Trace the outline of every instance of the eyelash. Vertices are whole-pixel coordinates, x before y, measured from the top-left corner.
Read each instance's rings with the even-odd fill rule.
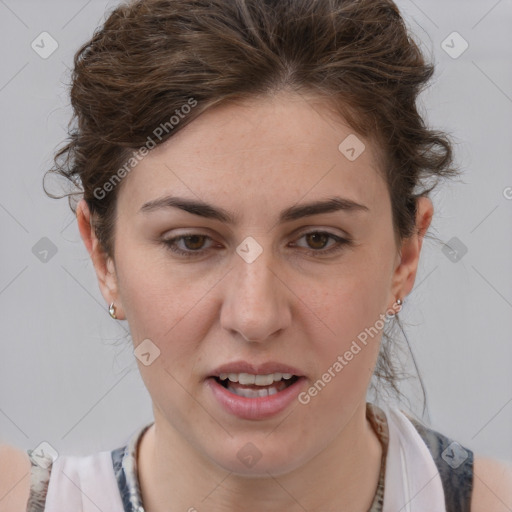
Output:
[[[317,250],[305,250],[306,253],[316,256],[327,256],[341,251],[345,245],[349,245],[353,242],[349,239],[340,237],[331,233],[322,231],[312,231],[301,234],[299,239],[308,235],[312,235],[316,234],[321,235],[326,235],[337,242],[328,250],[321,249]],[[164,246],[169,250],[176,254],[189,258],[199,256],[209,249],[190,250],[185,251],[176,247],[176,242],[192,236],[204,237],[211,240],[209,236],[203,234],[193,233],[186,233],[186,234],[171,238],[163,241]]]

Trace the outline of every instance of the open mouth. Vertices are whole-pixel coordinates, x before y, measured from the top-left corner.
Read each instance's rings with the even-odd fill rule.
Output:
[[[289,373],[274,372],[264,374],[262,370],[255,369],[253,373],[224,373],[225,367],[207,378],[207,386],[212,394],[212,398],[229,414],[241,419],[254,421],[268,419],[282,412],[293,404],[300,392],[307,384],[307,377],[300,375],[298,370],[286,369]]]
[[[282,391],[295,383],[300,377],[293,375],[288,378],[283,378],[276,380],[269,384],[260,385],[256,384],[242,384],[239,382],[234,382],[227,377],[222,379],[219,377],[213,376],[214,379],[227,390],[236,395],[248,398],[253,398],[264,397],[276,394]]]

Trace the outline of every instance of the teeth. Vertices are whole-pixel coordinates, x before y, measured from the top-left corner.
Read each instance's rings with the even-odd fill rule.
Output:
[[[292,378],[294,374],[284,373],[276,373],[264,375],[257,375],[245,373],[241,373],[237,374],[233,373],[221,373],[219,376],[220,380],[224,380],[228,379],[232,382],[237,382],[243,385],[252,385],[266,386],[279,381],[283,379],[287,380]]]
[[[269,375],[256,375],[254,379],[254,384],[257,385],[262,386],[266,386],[271,384],[276,380],[281,380],[281,378],[276,378],[273,373]],[[243,384],[243,381],[240,380],[243,376],[242,374],[239,378],[239,383]]]
[[[245,385],[251,385],[256,383],[256,376],[254,375],[246,374],[242,373],[237,375],[235,374],[230,374],[229,376],[229,380],[233,382],[232,377],[234,377],[240,384]],[[273,383],[273,378],[272,380],[270,383]]]
[[[277,388],[275,386],[259,390],[253,389],[240,389],[228,388],[231,392],[237,395],[248,398],[254,398],[263,397],[276,394],[278,392]]]

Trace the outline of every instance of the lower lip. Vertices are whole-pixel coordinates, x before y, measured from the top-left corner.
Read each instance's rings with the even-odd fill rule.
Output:
[[[265,419],[274,416],[286,409],[298,396],[306,381],[305,377],[301,377],[294,383],[278,393],[264,397],[250,398],[240,396],[233,393],[219,383],[215,378],[211,377],[205,381],[211,390],[215,398],[226,411],[242,419],[257,420]]]

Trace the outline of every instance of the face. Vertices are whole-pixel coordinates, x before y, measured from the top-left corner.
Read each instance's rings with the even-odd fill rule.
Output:
[[[378,153],[370,141],[359,137],[366,149],[352,162],[338,147],[353,131],[319,102],[307,101],[301,96],[280,94],[272,99],[256,99],[236,105],[224,105],[210,110],[146,156],[125,179],[118,195],[114,261],[107,266],[110,273],[102,273],[100,264],[95,263],[104,297],[116,304],[118,317],[128,320],[135,348],[144,342],[145,362],[137,360],[141,374],[153,401],[156,425],[192,447],[199,457],[235,473],[283,473],[299,467],[333,442],[365,400],[367,388],[376,362],[385,313],[412,288],[421,240],[398,251],[393,231],[391,205],[386,185],[380,174]],[[265,399],[267,405],[250,405],[251,398],[238,397],[211,377],[221,365],[243,361],[258,368],[270,361],[291,368],[300,379],[287,389]],[[246,443],[252,443],[263,458],[253,470],[241,461],[240,450],[255,450]],[[211,207],[187,211],[175,205],[179,201],[207,203]],[[332,205],[319,210],[303,208],[316,202]],[[255,373],[270,374],[269,367]],[[334,203],[347,208],[331,208]]]

